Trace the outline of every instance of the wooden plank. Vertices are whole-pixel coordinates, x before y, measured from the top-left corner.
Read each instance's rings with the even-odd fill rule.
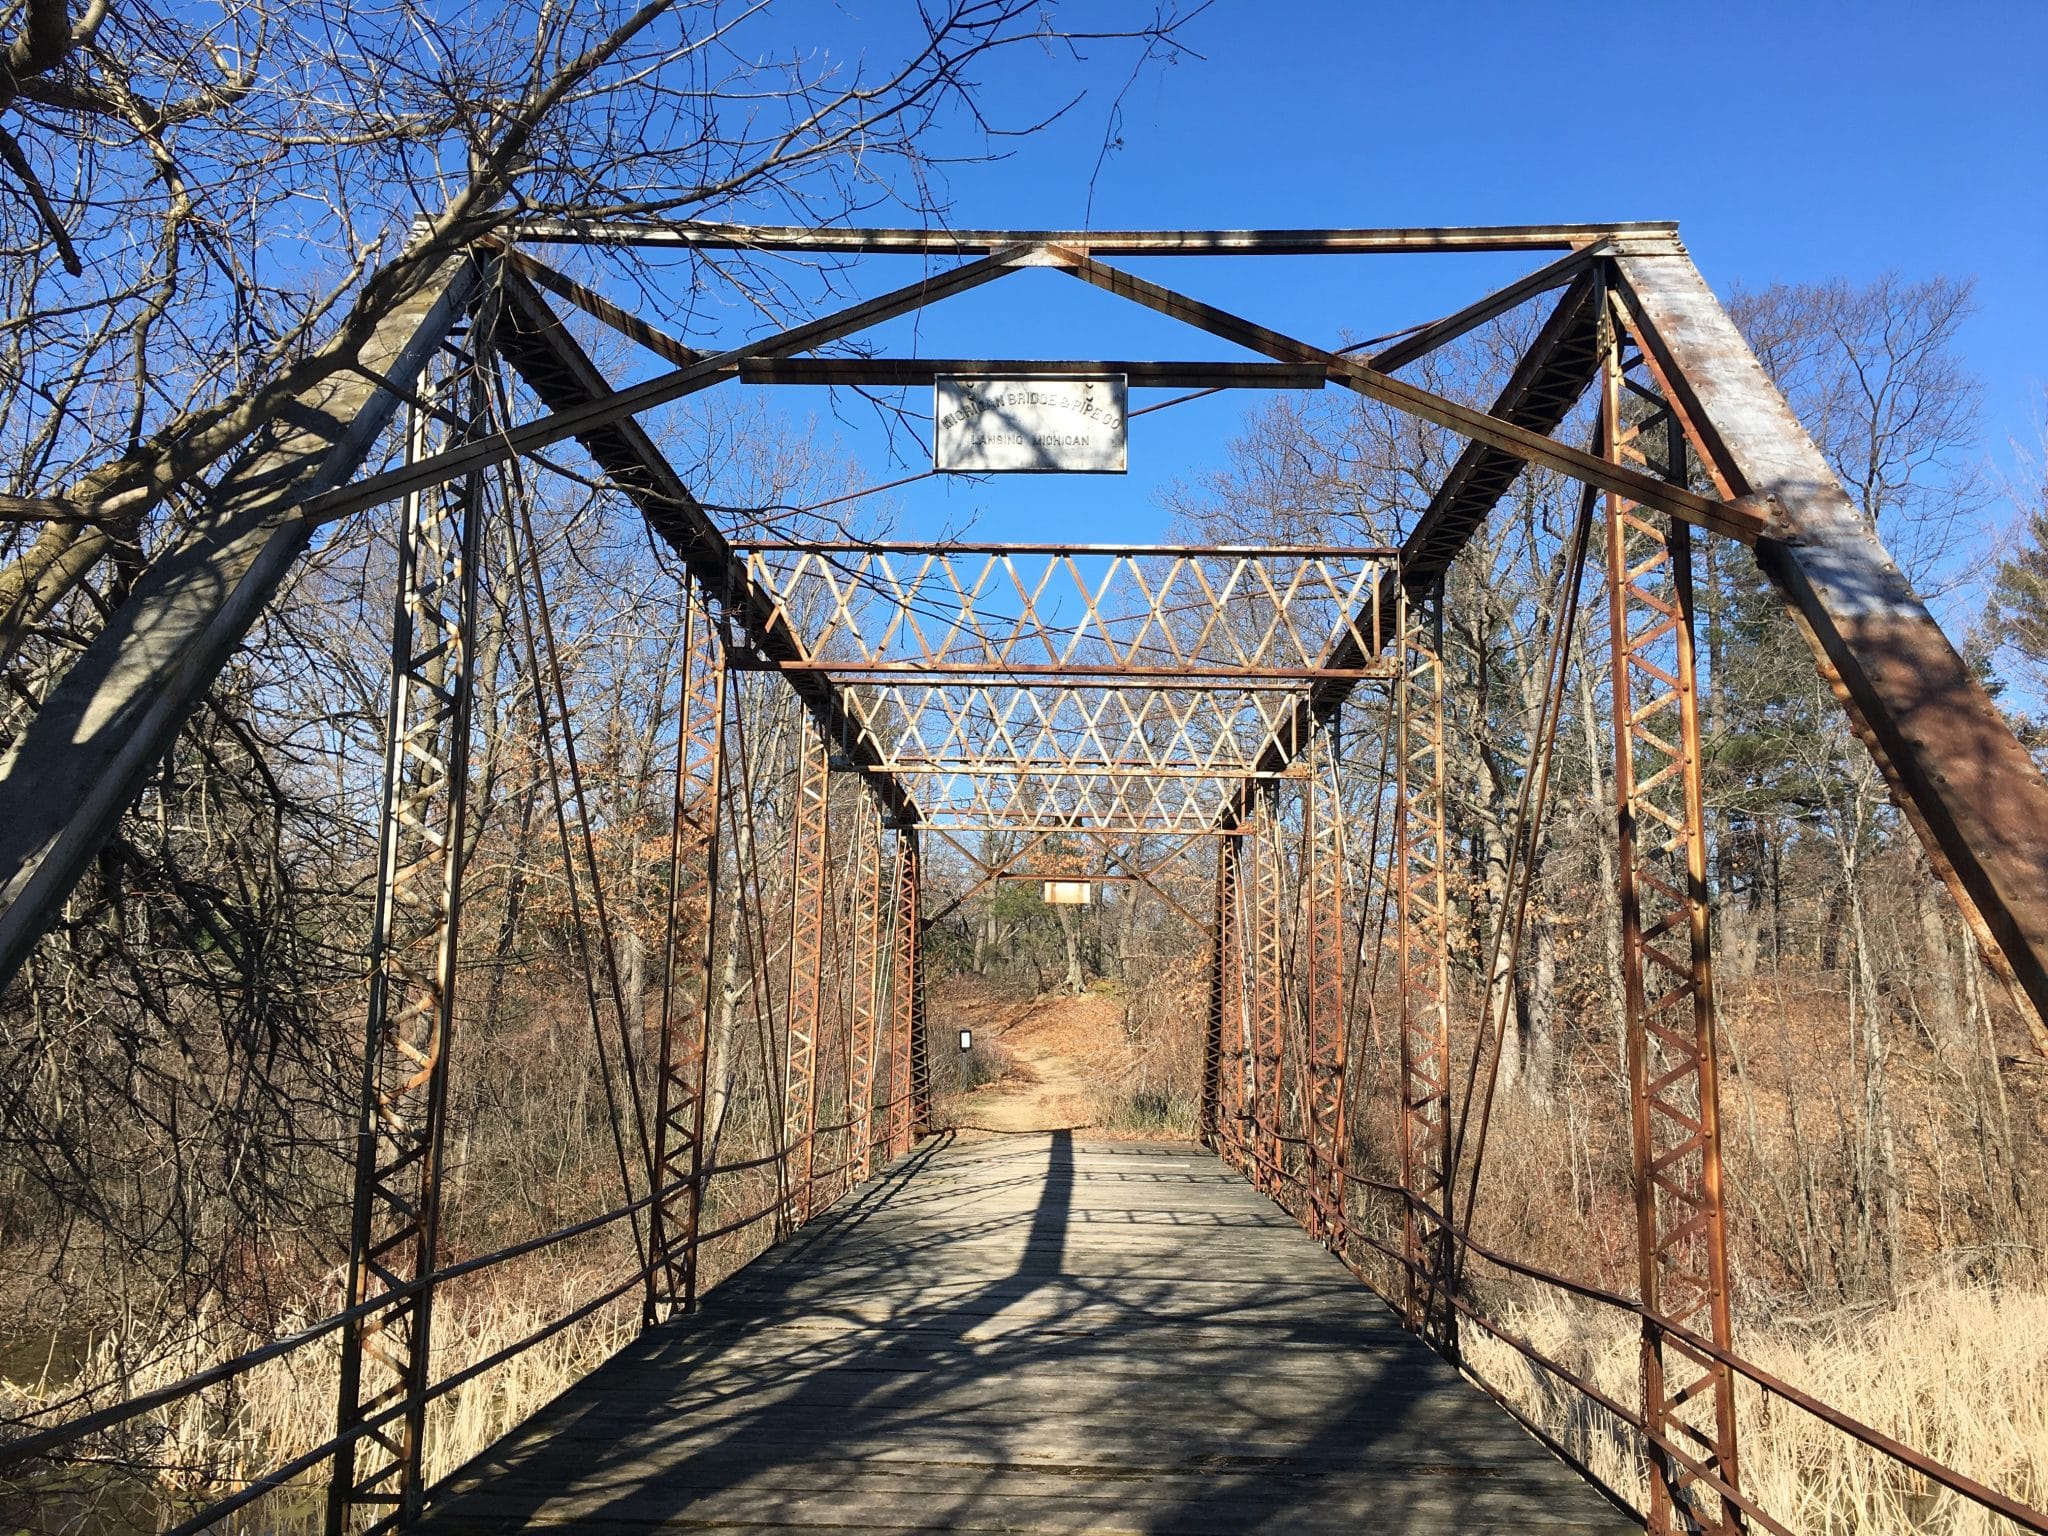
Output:
[[[1245,1530],[1455,1532],[1484,1529],[1617,1533],[1630,1525],[1429,1350],[1288,1219],[1206,1153],[1190,1147],[1075,1142],[1064,1134],[926,1146],[838,1207],[711,1293],[701,1316],[654,1329],[449,1481],[424,1530],[1142,1531],[1208,1536]]]

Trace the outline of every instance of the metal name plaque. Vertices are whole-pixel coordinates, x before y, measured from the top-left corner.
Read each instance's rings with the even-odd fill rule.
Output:
[[[1127,381],[1125,375],[1057,376],[940,375],[935,380],[934,468],[940,472],[1049,472],[1124,473],[1127,468]]]

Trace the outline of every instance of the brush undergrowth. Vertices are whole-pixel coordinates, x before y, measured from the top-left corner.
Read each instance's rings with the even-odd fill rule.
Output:
[[[1944,1284],[1911,1294],[1895,1306],[1808,1322],[1736,1329],[1738,1350],[1761,1368],[1852,1416],[2035,1508],[2048,1501],[2048,1293]],[[1738,1451],[1743,1491],[1791,1530],[1825,1536],[1920,1532],[1941,1536],[1993,1536],[2018,1529],[2002,1518],[1919,1477],[1803,1411],[1745,1384],[1737,1393]],[[1469,1326],[1462,1338],[1468,1367],[1561,1440],[1610,1487],[1643,1508],[1646,1472],[1632,1437],[1510,1347]],[[1554,1296],[1493,1307],[1500,1324],[1626,1405],[1640,1402],[1638,1334],[1632,1319]]]

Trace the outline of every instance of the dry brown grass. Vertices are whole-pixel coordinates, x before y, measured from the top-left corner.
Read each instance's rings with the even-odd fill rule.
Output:
[[[294,1353],[262,1364],[227,1387],[195,1395],[158,1410],[88,1449],[128,1470],[106,1472],[100,1488],[82,1487],[73,1473],[63,1476],[66,1502],[135,1505],[137,1493],[163,1513],[194,1510],[307,1451],[331,1436],[338,1388],[339,1335],[331,1335]],[[639,1296],[635,1291],[441,1398],[429,1411],[424,1457],[428,1479],[438,1479],[478,1453],[625,1344],[639,1329]],[[434,1348],[437,1377],[451,1376],[537,1331],[610,1287],[613,1278],[592,1269],[540,1278],[515,1292],[483,1288],[449,1292],[437,1300]],[[191,1329],[141,1350],[126,1340],[125,1357],[146,1362],[123,1369],[124,1346],[112,1338],[96,1341],[83,1360],[80,1380],[121,1382],[123,1398],[152,1392],[260,1342],[229,1329]],[[233,1528],[288,1533],[320,1529],[323,1473],[266,1496]],[[69,1400],[70,1386],[0,1384],[0,1413],[27,1417],[48,1402]],[[289,1335],[311,1319],[286,1318],[278,1332]]]
[[[1768,1372],[1957,1469],[2036,1508],[2048,1502],[2048,1293],[1942,1285],[1918,1291],[1893,1308],[1737,1331],[1741,1352]],[[1792,1530],[1826,1536],[1927,1532],[1942,1536],[1989,1536],[2017,1528],[1961,1498],[1926,1482],[1801,1411],[1746,1388],[1737,1396],[1744,1491]],[[1464,1336],[1472,1370],[1563,1439],[1608,1485],[1641,1505],[1645,1472],[1631,1442],[1507,1346],[1470,1327]],[[1496,1308],[1500,1323],[1625,1403],[1639,1403],[1637,1336],[1630,1318],[1549,1297]]]

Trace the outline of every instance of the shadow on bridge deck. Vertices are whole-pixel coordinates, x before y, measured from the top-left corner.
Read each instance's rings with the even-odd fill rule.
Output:
[[[1616,1511],[1398,1324],[1334,1259],[1212,1156],[1196,1148],[1078,1140],[1052,1135],[928,1143],[713,1293],[699,1316],[652,1330],[456,1476],[423,1527],[436,1533],[530,1529],[1128,1532],[1611,1532],[1632,1528]]]

